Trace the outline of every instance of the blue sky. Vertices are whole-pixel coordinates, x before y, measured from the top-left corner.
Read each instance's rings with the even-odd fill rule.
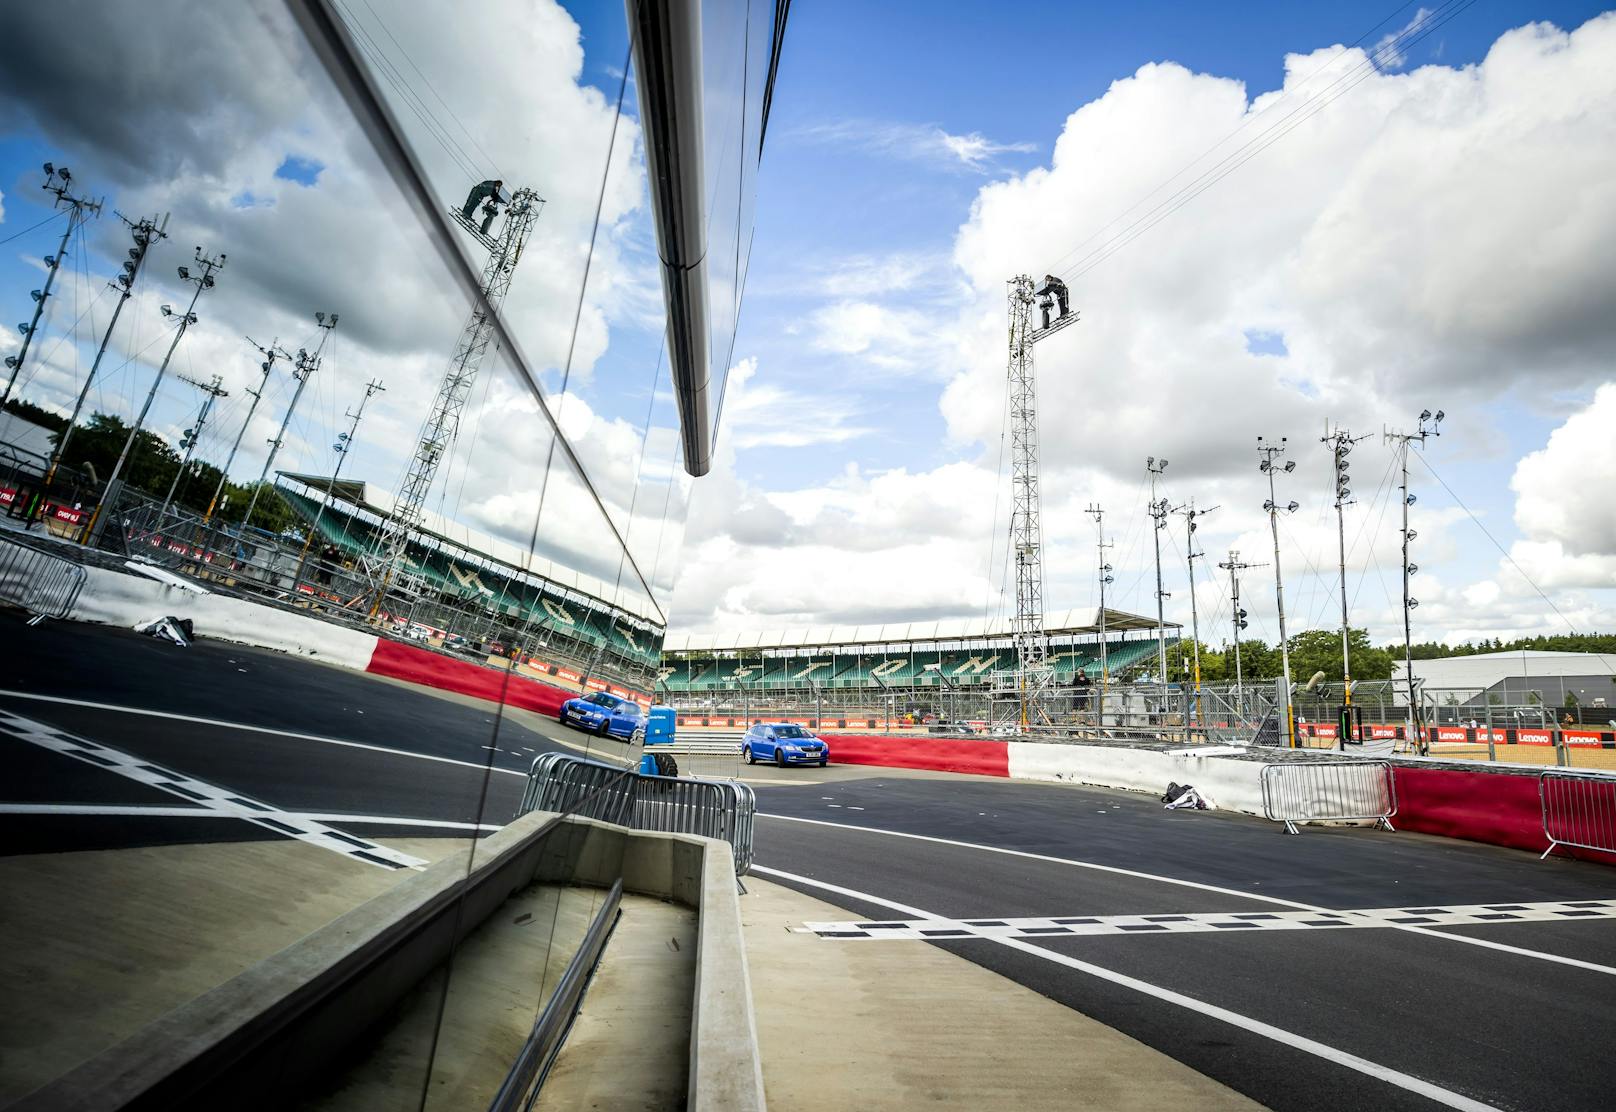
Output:
[[[1610,241],[1613,141],[1605,74],[1616,70],[1605,24],[1569,35],[1600,12],[1586,4],[1481,2],[1420,14],[1416,4],[1051,6],[1037,13],[973,4],[795,4],[759,178],[750,271],[715,474],[697,484],[674,625],[729,629],[1001,614],[1007,474],[1000,457],[1005,277],[1073,258],[1204,151],[1223,158],[1225,136],[1257,133],[1355,63],[1331,47],[1406,32],[1363,83],[1072,283],[1082,323],[1039,348],[1049,608],[1093,602],[1093,527],[1081,507],[1102,501],[1122,565],[1116,606],[1152,610],[1143,558],[1143,456],[1172,456],[1167,495],[1221,506],[1202,534],[1210,550],[1264,545],[1251,435],[1291,436],[1301,512],[1288,523],[1298,612],[1324,614],[1329,597],[1318,437],[1332,420],[1364,433],[1355,538],[1385,510],[1383,426],[1406,426],[1422,405],[1448,409],[1445,435],[1426,448],[1433,466],[1577,623],[1615,627],[1616,525],[1574,491],[1610,479],[1582,446],[1616,350],[1598,307],[1616,298],[1598,243]],[[647,411],[660,452],[670,441],[657,294],[630,90],[624,127],[611,131],[627,45],[619,7],[536,3],[490,59],[497,98],[459,81],[452,41],[407,6],[377,9],[480,145],[546,192],[539,265],[526,267],[513,301],[548,387],[558,389],[575,313],[581,322],[569,394],[581,444],[604,472],[633,476]],[[181,212],[219,191],[236,216],[210,209],[211,227],[253,240],[200,309],[204,321],[179,370],[203,374],[211,360],[250,370],[238,333],[266,330],[295,345],[313,334],[305,309],[351,296],[371,249],[317,264],[318,234],[276,244],[293,213],[321,216],[325,236],[377,221],[363,199],[366,171],[318,111],[223,60],[221,71],[270,123],[223,130],[157,75],[140,101],[88,95],[74,134],[46,134],[27,112],[0,112],[0,287],[0,321],[26,319],[42,255],[54,247],[34,167],[87,148],[99,117],[174,108],[128,133],[174,135],[141,197],[110,195],[109,210],[160,196]],[[339,372],[322,380],[301,434],[314,468],[364,377],[387,376],[373,457],[352,464],[389,485],[414,401],[443,360],[441,307],[390,271],[335,341]],[[1559,627],[1468,517],[1420,471],[1426,632],[1444,637]],[[87,345],[59,341],[94,289],[53,306],[51,350],[83,369]],[[130,409],[149,371],[136,367],[109,375],[96,404]],[[124,244],[110,210],[88,236],[95,266],[109,270]],[[1382,537],[1353,571],[1366,596],[1384,595],[1388,553]],[[455,193],[469,174],[418,133],[433,181]],[[607,214],[581,308],[578,263],[601,197]],[[178,429],[197,399],[165,388],[158,423]],[[478,449],[521,452],[530,439],[511,426]],[[482,506],[521,503],[490,470]],[[140,316],[118,355],[161,338]],[[1593,459],[1596,483],[1565,481],[1571,459]],[[1393,614],[1382,596],[1362,618],[1383,635]],[[127,177],[133,152],[110,149],[103,165]],[[1182,570],[1169,570],[1170,611],[1185,603]],[[613,133],[612,171],[602,194],[598,172]]]

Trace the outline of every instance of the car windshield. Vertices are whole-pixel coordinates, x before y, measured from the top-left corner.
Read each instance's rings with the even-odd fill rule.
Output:
[[[588,697],[586,701],[596,704],[609,709],[614,709],[618,706],[619,702],[617,698],[611,695],[603,693],[598,693]]]
[[[792,739],[797,738],[803,738],[811,736],[804,730],[800,727],[793,725],[783,726],[774,728],[774,736],[778,738]]]

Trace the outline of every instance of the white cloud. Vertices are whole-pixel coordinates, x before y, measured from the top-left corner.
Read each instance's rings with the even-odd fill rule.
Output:
[[[986,550],[1006,515],[991,523],[1004,395],[1005,280],[1016,273],[1067,273],[1082,321],[1037,348],[1049,608],[1092,602],[1093,526],[1081,511],[1091,500],[1106,504],[1118,543],[1118,605],[1154,610],[1141,485],[1146,454],[1173,458],[1172,496],[1223,505],[1199,535],[1212,561],[1238,546],[1249,560],[1271,559],[1253,438],[1288,434],[1298,469],[1280,493],[1304,505],[1286,524],[1286,575],[1297,627],[1335,621],[1335,526],[1328,507],[1328,455],[1314,439],[1330,419],[1362,432],[1400,426],[1425,406],[1446,408],[1445,430],[1472,445],[1501,443],[1489,408],[1523,388],[1534,396],[1591,389],[1607,379],[1616,342],[1616,256],[1604,248],[1616,235],[1616,15],[1604,15],[1569,33],[1538,24],[1505,33],[1478,65],[1375,71],[1366,52],[1335,47],[1287,57],[1285,88],[1251,100],[1241,83],[1168,63],[1148,65],[1068,116],[1048,165],[983,186],[954,242],[952,273],[934,277],[948,295],[917,304],[881,290],[879,265],[860,265],[809,321],[808,341],[828,361],[941,372],[949,378],[939,402],[954,464],[849,475],[798,490],[728,489],[728,504],[772,513],[771,531],[815,540],[765,551],[730,534],[732,519],[706,505],[695,590],[681,580],[678,623],[702,628],[782,625],[779,601],[751,584],[781,591],[806,624],[815,605],[868,620],[934,596],[932,617],[997,604],[999,571],[986,572]],[[1564,628],[1512,569],[1486,579],[1456,571],[1480,539],[1464,514],[1429,496],[1417,471],[1419,637],[1461,631]],[[1375,537],[1350,558],[1355,620],[1388,639],[1401,628],[1395,494],[1387,490],[1388,449],[1376,437],[1352,457],[1359,502],[1347,527]],[[1209,137],[1236,136],[1191,169],[1191,178],[1275,122],[1337,71],[1369,66],[1363,83],[1088,274],[1075,261],[1187,180],[1173,176],[1206,151]],[[923,510],[883,535],[858,510],[884,482]],[[1602,455],[1581,490],[1594,499],[1616,479],[1616,466]],[[1283,334],[1284,353],[1252,354],[1245,337],[1252,330]],[[1272,584],[1253,578],[1253,614],[1272,624]],[[1187,620],[1181,554],[1174,553],[1172,616]],[[1601,562],[1564,581],[1592,587],[1616,583]],[[1218,593],[1203,583],[1203,628],[1219,633]],[[1607,599],[1556,600],[1567,613],[1608,614]],[[1539,546],[1528,554],[1571,572],[1576,554]],[[926,491],[947,484],[975,493],[932,505]],[[854,140],[844,123],[816,137]],[[931,590],[937,573],[953,578],[954,591]],[[722,591],[707,580],[727,568]],[[1395,43],[1420,32],[1417,18]]]
[[[945,167],[983,172],[992,169],[997,155],[1008,153],[1031,153],[1037,146],[1027,142],[997,142],[977,132],[953,134],[936,125],[864,120],[845,120],[803,128],[798,134],[811,140],[854,147],[872,152]]]
[[[1545,447],[1520,459],[1510,484],[1516,495],[1515,520],[1522,532],[1535,541],[1558,544],[1569,557],[1609,557],[1616,569],[1616,503],[1611,496],[1611,481],[1616,475],[1616,381],[1600,386],[1589,405],[1552,432]]]

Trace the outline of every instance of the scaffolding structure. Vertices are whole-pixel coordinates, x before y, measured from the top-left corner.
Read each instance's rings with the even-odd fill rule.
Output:
[[[482,226],[458,209],[450,213],[490,253],[481,274],[480,297],[472,307],[453,356],[424,423],[392,513],[363,567],[371,585],[370,610],[373,617],[380,611],[390,588],[408,579],[407,546],[423,524],[425,508],[436,475],[458,435],[461,417],[493,338],[495,317],[509,290],[517,267],[544,202],[533,189],[516,189],[503,211],[504,220],[497,237],[487,232],[498,197],[489,200]]]
[[[1019,275],[1008,283],[1009,346],[1008,373],[1009,410],[1012,450],[1012,502],[1009,529],[1016,579],[1016,609],[1011,628],[1017,661],[1016,673],[1003,686],[1004,703],[1015,708],[1016,721],[1024,728],[1039,717],[1040,693],[1048,684],[1048,642],[1044,619],[1036,373],[1033,355],[1034,344],[1077,320],[1077,314],[1070,310],[1066,285],[1051,275],[1038,286],[1029,275]],[[1032,313],[1036,303],[1041,313],[1041,324],[1035,328]]]

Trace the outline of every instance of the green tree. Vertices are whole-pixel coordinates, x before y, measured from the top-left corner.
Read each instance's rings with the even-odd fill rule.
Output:
[[[1343,679],[1340,633],[1332,630],[1311,630],[1293,636],[1289,642],[1293,680],[1304,684],[1315,672],[1323,671],[1327,680],[1338,682]],[[1365,629],[1350,629],[1348,639],[1353,680],[1377,680],[1391,678],[1395,662],[1388,650],[1372,647]]]
[[[1579,705],[1579,701],[1575,691],[1569,689],[1565,692],[1563,705],[1567,708],[1574,708]]]

